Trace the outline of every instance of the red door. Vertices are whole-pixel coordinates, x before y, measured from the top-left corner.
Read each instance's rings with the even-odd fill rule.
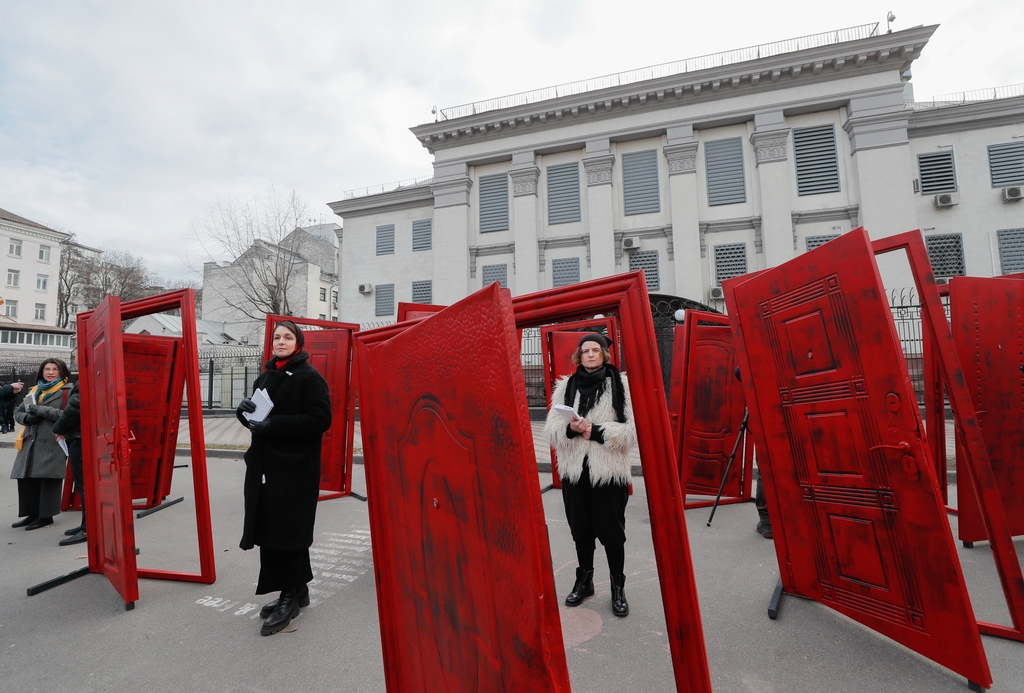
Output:
[[[922,439],[922,424],[868,236],[862,229],[752,278],[727,284],[727,300],[741,343],[743,375],[758,447],[767,451],[765,479],[781,571],[788,588],[818,601],[986,687],[991,677],[929,456]]]
[[[1003,504],[1011,535],[1024,535],[1024,433],[1021,426],[1024,416],[1024,281],[1002,278],[955,277],[950,283],[950,307],[952,332],[967,386],[973,400],[998,491]],[[958,537],[965,542],[983,541],[988,537],[971,474],[964,467],[965,455],[957,454]]]
[[[553,692],[570,690],[521,364],[511,301],[494,284],[370,349],[357,336],[362,418],[370,517],[387,690],[393,693],[503,691]]]
[[[108,296],[85,322],[84,338],[80,345],[83,456],[87,483],[90,488],[87,494],[88,540],[90,570],[104,573],[129,607],[139,598],[130,486],[130,465],[124,372],[122,357],[120,302],[118,297]]]

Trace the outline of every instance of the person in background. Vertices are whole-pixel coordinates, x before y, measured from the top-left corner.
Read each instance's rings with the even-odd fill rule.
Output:
[[[53,517],[60,512],[62,484],[65,477],[68,458],[58,443],[53,432],[53,425],[60,418],[72,387],[69,381],[70,373],[66,364],[59,358],[49,358],[42,363],[36,375],[37,384],[31,389],[14,413],[15,422],[24,426],[15,442],[17,453],[10,478],[18,480],[19,504],[19,516],[24,518],[11,526],[33,530],[53,524]]]
[[[240,422],[252,431],[252,442],[244,457],[246,466],[244,485],[244,524],[240,548],[247,550],[260,545],[260,570],[256,595],[280,591],[280,596],[263,607],[261,635],[268,636],[283,630],[309,602],[308,582],[313,578],[310,556],[319,491],[322,438],[330,426],[332,417],[328,384],[309,362],[309,353],[303,350],[304,336],[294,322],[285,320],[276,324],[272,344],[273,356],[254,384],[254,390],[265,389],[273,405],[268,416],[257,422],[247,420],[243,414],[257,411],[252,398],[243,399],[236,412]]]
[[[23,388],[23,382],[11,382],[11,383],[0,386],[0,434],[4,434],[12,431],[14,427],[13,414],[15,397]]]
[[[71,468],[74,482],[72,498],[77,496],[82,504],[82,520],[80,525],[65,531],[66,538],[60,541],[59,545],[66,546],[85,542],[87,538],[85,533],[86,525],[86,519],[84,489],[84,478],[80,416],[80,400],[79,385],[76,381],[71,391],[65,408],[58,421],[53,424],[53,431],[58,442],[64,440],[68,450],[68,461]]]

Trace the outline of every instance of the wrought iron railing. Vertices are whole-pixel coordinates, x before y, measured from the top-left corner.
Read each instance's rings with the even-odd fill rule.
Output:
[[[427,176],[386,183],[384,183],[346,191],[343,192],[343,199],[353,199],[358,198],[395,191],[404,188],[422,186],[433,182],[433,176]]]
[[[933,97],[929,100],[919,101],[915,99],[912,103],[913,109],[918,110],[956,106],[974,102],[979,102],[1016,97],[1024,96],[1024,83],[967,91],[946,94]]]

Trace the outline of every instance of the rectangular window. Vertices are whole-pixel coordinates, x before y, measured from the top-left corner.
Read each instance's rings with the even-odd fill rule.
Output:
[[[648,291],[656,291],[660,289],[658,255],[658,251],[654,250],[650,251],[638,251],[630,253],[629,258],[629,268],[631,271],[642,270],[644,271],[646,283]]]
[[[46,306],[45,304],[37,303],[35,305],[34,318],[37,320],[45,320]]]
[[[479,177],[479,229],[481,233],[509,230],[508,175],[504,173]]]
[[[714,246],[715,268],[715,280],[717,285],[721,285],[723,280],[742,275],[747,273],[746,242]]]
[[[624,215],[633,215],[660,211],[657,150],[646,150],[646,151],[623,154],[622,159],[623,192],[624,198]]]
[[[507,288],[507,264],[497,264],[493,265],[484,265],[482,268],[482,285],[486,286],[494,282],[498,282],[501,288]]]
[[[38,258],[40,261],[49,262],[50,260],[51,248],[50,246],[40,245],[39,250]]]
[[[319,314],[318,319],[321,320],[327,320],[327,316],[324,314]]]
[[[9,269],[7,275],[7,286],[12,287],[20,287],[20,271],[18,270]]]
[[[918,159],[921,195],[926,195],[951,192],[955,192],[957,188],[953,155],[952,149],[918,155]]]
[[[334,307],[337,307],[338,303],[338,291],[336,290],[332,290],[332,303]]]
[[[0,330],[0,343],[8,343],[9,341],[10,332],[6,330]]]
[[[375,297],[375,316],[390,316],[395,314],[394,291],[394,284],[387,284],[381,285],[379,284],[374,287]]]
[[[376,255],[381,255],[394,254],[395,250],[395,224],[376,226]]]
[[[961,233],[926,236],[925,240],[927,251],[932,268],[934,276],[939,277],[962,276],[966,275],[962,239]]]
[[[705,161],[709,206],[714,206],[746,202],[742,137],[725,139],[710,141],[705,144]]]
[[[322,302],[326,302],[327,298],[327,289],[324,287],[320,287],[319,290],[319,300]]]
[[[581,221],[580,188],[579,163],[574,163],[551,166],[547,168],[548,220],[549,225]]]
[[[1016,142],[988,145],[988,152],[992,187],[997,188],[1008,186],[1024,185],[1024,142]]]
[[[412,281],[412,302],[417,303],[432,303],[432,280],[425,280],[421,281]]]
[[[807,236],[805,239],[805,250],[808,251],[812,250],[830,241],[840,237],[840,234],[827,234],[825,235]]]
[[[36,289],[42,291],[46,291],[48,284],[48,275],[41,274],[37,274]]]
[[[1024,228],[999,230],[997,234],[1001,269],[1002,274],[1024,272]]]
[[[412,228],[412,251],[419,251],[430,250],[432,246],[432,219],[421,220],[413,221]]]
[[[5,315],[9,317],[16,318],[18,317],[18,300],[7,300],[4,305]]]
[[[22,241],[19,239],[15,239],[11,238],[9,244],[9,254],[11,255],[20,257],[22,254]]]
[[[840,192],[837,149],[834,125],[830,125],[793,129],[794,153],[798,192],[799,196],[836,192]]]
[[[579,258],[562,258],[552,260],[552,287],[559,287],[580,282],[580,263]]]

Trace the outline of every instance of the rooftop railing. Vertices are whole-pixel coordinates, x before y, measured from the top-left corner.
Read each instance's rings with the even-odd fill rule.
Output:
[[[1024,96],[1024,83],[947,94],[937,96],[925,101],[915,101],[911,104],[915,110],[948,107],[962,105],[967,103],[978,102]]]
[[[691,58],[515,94],[442,109],[439,112],[442,119],[448,120],[506,108],[524,105],[674,75],[687,73],[819,47],[867,38],[878,34],[878,22],[858,26]]]
[[[358,198],[395,191],[403,188],[416,187],[428,184],[433,181],[433,176],[426,176],[370,186],[351,190],[343,192],[343,199],[353,199]]]

